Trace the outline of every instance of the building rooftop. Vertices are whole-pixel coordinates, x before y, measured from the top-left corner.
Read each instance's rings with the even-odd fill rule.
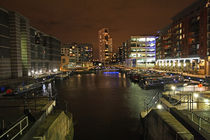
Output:
[[[201,7],[204,7],[208,1],[209,0],[198,0],[196,1],[192,4],[184,9],[173,17],[172,18],[173,21],[179,20],[181,18],[188,15],[193,12],[197,10]]]

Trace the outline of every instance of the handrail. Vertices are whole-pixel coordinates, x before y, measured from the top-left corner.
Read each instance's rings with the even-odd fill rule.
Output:
[[[5,132],[0,136],[0,139],[7,135],[8,134],[19,125],[20,126],[19,129],[18,133],[13,136],[12,136],[11,140],[12,140],[18,136],[20,133],[22,135],[23,130],[25,130],[28,126],[28,116],[25,116],[24,118],[19,121]],[[23,121],[26,121],[26,124],[23,128],[22,124]]]
[[[201,129],[203,130],[207,133],[209,134],[210,132],[209,132],[204,128],[202,124],[202,120],[206,122],[208,125],[209,127],[210,125],[210,121],[207,120],[193,112],[190,113],[192,113],[191,116],[191,120],[197,125],[198,125],[199,132]],[[194,115],[198,118],[198,122],[195,121],[194,116]]]
[[[173,106],[177,105],[180,101],[181,103],[181,101],[184,97],[188,97],[188,95],[185,95],[181,97],[177,102],[173,104]]]
[[[144,110],[147,111],[148,114],[148,110],[149,110],[156,104],[157,104],[160,98],[159,96],[161,95],[161,92],[158,91],[147,103],[146,98],[144,101]],[[156,99],[156,100],[155,101],[155,99]],[[150,106],[149,107],[149,105],[150,105]]]

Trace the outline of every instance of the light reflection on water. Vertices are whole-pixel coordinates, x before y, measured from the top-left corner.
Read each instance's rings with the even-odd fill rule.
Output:
[[[42,85],[42,95],[44,96],[51,97],[52,95],[52,83],[46,83]]]
[[[144,100],[146,96],[155,96],[155,90],[142,90],[138,85],[131,82],[126,78],[125,74],[117,73],[106,73],[102,72],[94,75],[90,74],[82,75],[81,76],[75,75],[71,77],[67,80],[56,84],[58,91],[58,97],[60,101],[64,100],[68,102],[69,107],[69,111],[73,113],[73,115],[75,122],[75,140],[82,140],[87,139],[96,140],[100,139],[101,140],[115,140],[117,139],[126,140],[130,139],[135,140],[139,139],[137,132],[138,127],[139,123],[139,114],[144,108]]]

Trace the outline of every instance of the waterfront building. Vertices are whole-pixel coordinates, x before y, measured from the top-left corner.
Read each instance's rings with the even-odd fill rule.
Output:
[[[155,62],[156,58],[156,37],[154,36],[131,36],[129,40],[126,42],[128,42],[127,46],[128,45],[127,49],[128,51],[128,58],[126,61],[127,66],[132,67],[140,67],[145,68],[154,67]]]
[[[123,46],[118,47],[118,60],[120,64],[125,64],[125,62],[128,57],[128,43],[127,42],[123,42],[122,45]]]
[[[0,65],[0,79],[4,79],[24,77],[30,76],[36,74],[40,74],[44,72],[52,71],[58,70],[60,63],[60,41],[54,37],[48,35],[39,31],[30,25],[29,19],[18,13],[13,11],[10,11],[0,8],[0,60],[1,58]]]
[[[157,40],[157,57],[156,68],[160,69],[184,72],[198,74],[205,74],[210,75],[209,71],[210,67],[209,68],[210,45],[210,7],[208,0],[201,0],[203,1],[198,0],[188,7],[184,9],[172,18],[172,24],[167,27],[159,32],[159,37]]]
[[[47,72],[50,72],[57,69],[58,70],[60,66],[60,50],[61,42],[57,39],[42,32],[33,27],[31,27],[30,30],[30,34],[31,52],[31,73],[32,75],[35,74]]]
[[[121,45],[119,48],[118,46],[118,60],[119,64],[122,64],[123,62],[123,49]]]
[[[118,53],[112,53],[111,63],[114,64],[116,64],[118,61]]]
[[[11,66],[10,49],[10,43],[9,24],[9,12],[5,10],[0,8],[0,79],[6,79],[11,77]]]
[[[61,48],[61,67],[66,69],[70,68],[81,67],[85,67],[91,65],[92,65],[93,55],[92,48],[93,48],[92,44],[84,43],[72,43],[70,44],[63,44]]]
[[[99,42],[99,61],[104,62],[102,63],[107,63],[107,64],[111,62],[112,54],[112,38],[110,36],[109,30],[108,28],[104,28],[100,30],[99,30],[98,34]]]

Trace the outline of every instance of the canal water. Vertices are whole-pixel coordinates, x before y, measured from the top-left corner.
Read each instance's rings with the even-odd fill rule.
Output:
[[[65,107],[69,111],[73,114],[75,129],[75,133],[74,140],[137,140],[141,139],[138,133],[139,124],[140,120],[139,114],[144,108],[144,99],[149,96],[150,97],[154,96],[156,92],[155,90],[145,90],[141,89],[138,85],[132,82],[123,74],[116,72],[99,72],[96,74],[91,74],[75,75],[66,80],[62,81],[56,82],[56,88],[58,92],[58,102],[63,103]]]

